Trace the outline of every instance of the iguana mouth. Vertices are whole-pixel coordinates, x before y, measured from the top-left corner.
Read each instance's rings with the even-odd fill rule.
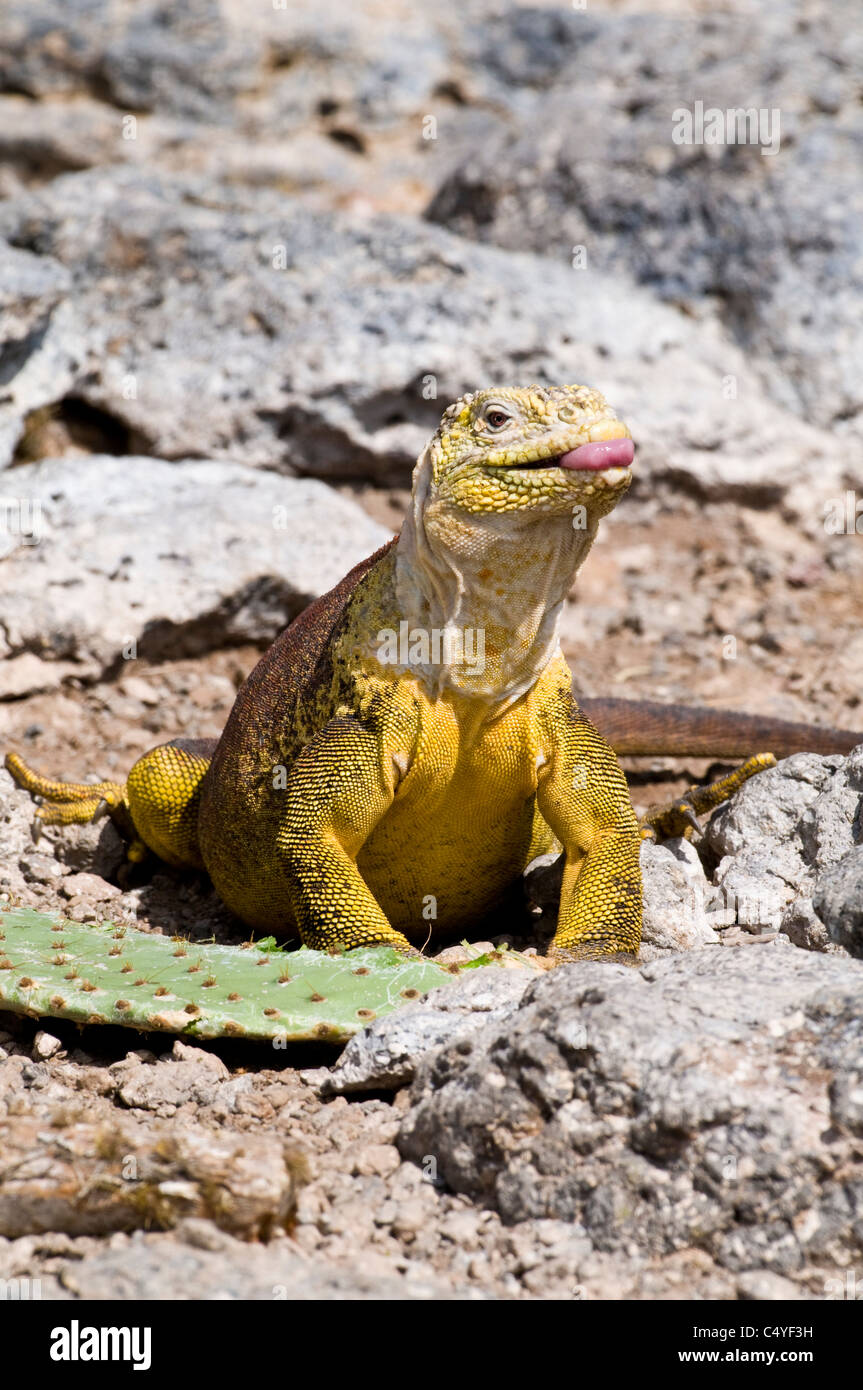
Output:
[[[634,458],[634,445],[632,439],[627,437],[619,437],[614,439],[589,442],[561,455],[541,458],[529,463],[516,464],[518,471],[532,471],[549,470],[561,467],[573,471],[601,471],[607,469],[632,466]]]
[[[620,467],[629,467],[634,461],[634,445],[632,439],[627,437],[619,437],[613,439],[589,442],[565,453],[555,460],[558,466],[575,471],[595,471]]]

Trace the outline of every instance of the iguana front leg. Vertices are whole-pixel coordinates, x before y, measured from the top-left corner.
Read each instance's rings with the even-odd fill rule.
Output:
[[[322,950],[388,944],[406,953],[416,954],[405,936],[393,928],[362,877],[355,862],[360,848],[391,804],[395,793],[394,772],[379,735],[350,716],[332,719],[304,749],[292,767],[286,783],[284,812],[275,850],[286,878],[297,928],[305,945]]]
[[[550,951],[558,961],[620,957],[632,962],[640,946],[642,900],[638,827],[623,773],[611,748],[578,709],[569,692],[562,692],[549,712],[548,725],[552,740],[552,756],[538,783],[537,800],[539,811],[563,846],[566,857],[557,930]]]

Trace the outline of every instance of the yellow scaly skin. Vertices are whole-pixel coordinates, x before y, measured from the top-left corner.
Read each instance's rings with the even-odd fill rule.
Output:
[[[622,773],[610,748],[578,713],[556,637],[556,615],[600,522],[630,484],[628,468],[588,474],[558,468],[556,457],[585,442],[629,435],[601,396],[583,388],[489,390],[464,398],[449,409],[415,469],[412,510],[398,542],[360,579],[311,672],[288,690],[286,662],[271,652],[267,671],[241,692],[203,789],[198,838],[205,863],[227,906],[256,928],[282,932],[295,925],[306,944],[327,948],[387,943],[406,950],[433,935],[467,930],[500,905],[531,859],[560,842],[568,860],[555,948],[586,956],[637,952],[640,932],[639,834]],[[483,629],[485,668],[473,672],[463,663],[387,663],[380,635],[407,622],[409,634]]]
[[[386,943],[407,951],[436,936],[465,931],[496,910],[533,857],[561,845],[567,856],[553,953],[558,959],[636,957],[641,933],[639,831],[623,775],[611,747],[577,707],[557,637],[558,612],[604,516],[619,502],[630,483],[629,467],[577,472],[558,466],[557,458],[584,443],[630,436],[600,394],[582,386],[535,388],[487,390],[466,396],[450,407],[415,468],[412,505],[401,536],[300,617],[272,647],[243,686],[218,746],[181,740],[148,752],[133,768],[126,787],[74,788],[42,781],[13,756],[6,763],[20,784],[47,797],[42,819],[64,822],[91,818],[98,795],[110,815],[133,824],[133,858],[144,844],[170,863],[206,868],[225,903],[253,928],[299,937],[319,950]],[[463,660],[459,651],[421,649],[435,634],[484,634],[484,662]],[[388,647],[401,625],[409,647]]]

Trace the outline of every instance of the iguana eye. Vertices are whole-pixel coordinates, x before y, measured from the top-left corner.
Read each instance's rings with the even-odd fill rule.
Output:
[[[486,421],[491,428],[496,430],[501,429],[507,425],[512,418],[502,410],[495,408],[491,408],[485,415]]]

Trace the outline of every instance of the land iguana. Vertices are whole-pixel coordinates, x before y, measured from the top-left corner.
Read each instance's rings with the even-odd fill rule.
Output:
[[[753,773],[792,751],[847,752],[863,735],[716,711],[611,700],[576,701],[558,637],[560,610],[603,518],[629,488],[634,452],[630,431],[596,390],[574,386],[476,390],[450,405],[414,470],[411,504],[401,533],[303,612],[278,638],[242,686],[220,740],[177,739],[142,755],[123,784],[76,785],[44,780],[10,753],[6,765],[18,784],[44,800],[37,814],[48,824],[83,822],[106,810],[130,839],[129,857],[140,860],[148,848],[168,864],[206,870],[225,904],[249,926],[326,950],[388,944],[410,954],[434,935],[466,931],[498,908],[534,857],[561,846],[566,856],[553,958],[635,958],[641,931],[640,837],[685,832]],[[748,759],[735,773],[636,820],[616,753],[703,755]]]

